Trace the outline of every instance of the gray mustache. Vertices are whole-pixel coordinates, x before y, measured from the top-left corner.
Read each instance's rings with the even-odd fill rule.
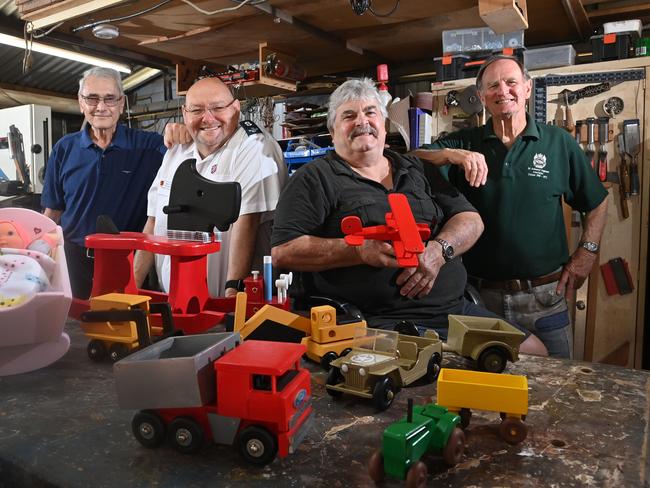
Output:
[[[377,130],[371,126],[369,125],[365,125],[363,126],[357,127],[351,132],[350,137],[352,138],[357,136],[366,134],[370,134],[374,136],[377,136]]]

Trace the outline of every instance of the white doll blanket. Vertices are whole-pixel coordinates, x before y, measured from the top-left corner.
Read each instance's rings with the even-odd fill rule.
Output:
[[[50,286],[50,280],[55,269],[55,262],[48,254],[34,250],[7,248],[0,248],[0,309],[14,307],[25,302],[38,293],[49,290]]]

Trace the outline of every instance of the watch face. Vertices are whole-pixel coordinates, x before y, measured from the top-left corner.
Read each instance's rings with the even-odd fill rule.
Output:
[[[597,244],[593,242],[583,242],[582,245],[582,247],[591,252],[597,252],[599,247],[598,244]]]
[[[451,259],[454,257],[455,251],[454,253],[454,248],[450,245],[448,245],[445,251],[445,256],[448,258],[446,259]]]

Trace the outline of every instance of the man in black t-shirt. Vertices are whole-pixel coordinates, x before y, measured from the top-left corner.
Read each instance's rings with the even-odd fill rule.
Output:
[[[465,300],[466,273],[459,256],[474,244],[483,230],[482,220],[472,205],[430,165],[423,166],[420,160],[385,149],[385,128],[386,110],[371,79],[347,81],[331,95],[328,116],[328,127],[332,135],[335,151],[302,167],[291,178],[280,198],[276,212],[272,240],[274,265],[278,267],[310,273],[308,293],[344,298],[359,307],[371,326],[391,325],[401,320],[411,320],[419,326],[440,329],[444,338],[448,314],[496,316]],[[391,244],[368,239],[359,247],[347,246],[340,227],[342,218],[349,215],[359,216],[364,226],[385,224],[385,214],[390,211],[387,195],[393,191],[406,195],[417,222],[430,223],[432,232],[416,268],[399,268]],[[544,346],[533,336],[528,336],[520,351],[545,354]]]

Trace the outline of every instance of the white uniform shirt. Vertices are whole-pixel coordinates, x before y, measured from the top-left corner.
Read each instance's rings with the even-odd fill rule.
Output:
[[[154,235],[166,236],[167,228],[167,216],[161,209],[168,204],[173,176],[181,163],[187,159],[194,158],[197,162],[196,167],[199,174],[208,179],[219,182],[239,182],[241,186],[241,202],[240,215],[255,213],[262,213],[258,230],[253,264],[253,268],[262,271],[262,256],[270,254],[270,238],[273,215],[281,191],[287,180],[287,169],[284,163],[282,151],[276,141],[266,132],[249,135],[241,126],[223,147],[204,159],[200,156],[194,144],[178,145],[167,151],[157,175],[148,193],[148,216],[155,218]],[[227,272],[231,231],[221,232],[221,251],[208,256],[208,288],[211,296],[223,296]],[[163,292],[169,293],[170,267],[170,256],[155,255],[156,270]]]

